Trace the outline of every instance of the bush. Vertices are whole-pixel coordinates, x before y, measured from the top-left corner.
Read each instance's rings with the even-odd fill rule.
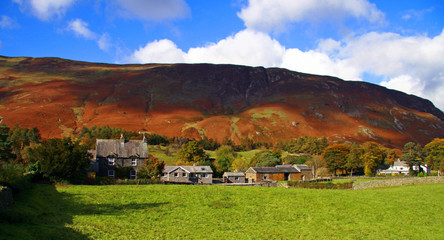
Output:
[[[14,163],[6,163],[1,166],[0,171],[0,184],[2,185],[11,187],[14,191],[21,190],[23,190],[27,188],[31,185],[32,174],[24,174],[25,172],[24,168],[22,164]]]

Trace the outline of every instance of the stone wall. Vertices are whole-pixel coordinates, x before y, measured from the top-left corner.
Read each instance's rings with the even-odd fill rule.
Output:
[[[352,188],[353,190],[357,190],[371,188],[389,187],[396,186],[406,185],[423,184],[440,183],[444,183],[444,178],[443,176],[437,177],[439,176],[435,176],[433,177],[402,177],[396,178],[389,180],[379,180],[366,182],[354,183]]]
[[[13,200],[12,191],[10,188],[1,187],[0,185],[1,190],[0,191],[0,210],[7,208],[9,205],[13,204]]]

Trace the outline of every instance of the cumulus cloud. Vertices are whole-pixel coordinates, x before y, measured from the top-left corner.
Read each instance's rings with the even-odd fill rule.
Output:
[[[180,18],[184,18],[190,14],[190,9],[184,0],[164,0],[160,1],[156,0],[116,0],[120,8],[120,13],[124,16],[130,18],[136,18],[146,20],[155,21],[175,19]]]
[[[384,15],[381,11],[377,9],[375,4],[370,3],[366,0],[281,0],[267,1],[269,0],[249,0],[248,6],[242,9],[238,15],[244,22],[247,28],[268,32],[273,31],[282,31],[288,23],[305,21],[312,22],[317,22],[327,20],[343,20],[351,17],[364,19],[370,22],[380,22],[384,20]]]
[[[21,6],[22,9],[30,9],[35,16],[41,20],[46,21],[50,20],[54,15],[61,16],[65,13],[68,8],[73,4],[75,0],[12,0]]]
[[[157,41],[151,42],[146,44],[146,46],[140,48],[133,53],[134,54],[127,59],[131,62],[144,63],[178,63],[185,62],[185,53],[176,46],[176,44],[169,40],[164,39]]]

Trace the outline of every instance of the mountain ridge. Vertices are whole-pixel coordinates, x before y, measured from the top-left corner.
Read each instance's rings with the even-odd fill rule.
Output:
[[[303,135],[326,136],[331,140],[352,141],[372,140],[388,145],[399,146],[408,141],[424,143],[436,137],[444,137],[444,114],[428,100],[370,83],[355,81],[345,81],[335,77],[306,74],[278,68],[253,67],[225,64],[130,64],[126,65],[82,62],[56,58],[23,58],[0,57],[0,114],[8,125],[18,123],[24,126],[37,125],[45,137],[58,137],[78,131],[83,127],[102,125],[121,127],[131,130],[145,130],[170,136],[182,136],[199,138],[205,136],[221,140],[227,136],[235,141],[245,138],[276,142]]]

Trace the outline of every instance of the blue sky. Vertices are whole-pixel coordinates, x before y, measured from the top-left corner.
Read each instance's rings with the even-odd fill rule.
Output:
[[[316,74],[336,76],[348,80],[363,80],[430,99],[439,109],[444,109],[444,2],[440,0],[412,0],[406,1],[390,0],[204,0],[1,0],[0,5],[0,56],[58,57],[84,61],[112,63],[196,63],[203,62],[240,64],[244,65],[287,68],[292,70]]]

